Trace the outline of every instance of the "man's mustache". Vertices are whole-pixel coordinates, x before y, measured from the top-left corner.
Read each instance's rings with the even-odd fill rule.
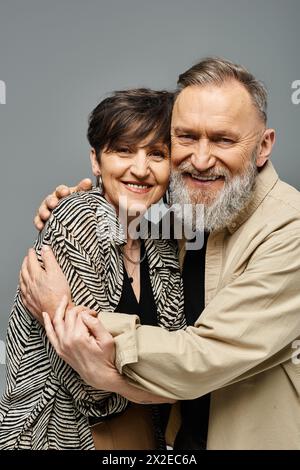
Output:
[[[187,173],[191,175],[192,176],[207,178],[212,177],[223,177],[226,179],[230,178],[231,174],[230,173],[227,169],[223,168],[210,169],[202,172],[195,169],[191,164],[183,162],[175,171],[175,172],[183,174],[183,173]]]

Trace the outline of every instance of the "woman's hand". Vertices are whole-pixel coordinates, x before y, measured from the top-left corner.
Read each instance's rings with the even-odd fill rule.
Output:
[[[64,296],[51,320],[47,312],[43,312],[44,324],[47,335],[57,354],[75,370],[76,370],[85,382],[97,389],[113,391],[116,379],[119,380],[119,374],[114,364],[115,358],[115,347],[113,338],[104,328],[97,317],[97,313],[83,306],[68,308],[68,299]]]
[[[92,183],[90,179],[87,178],[80,181],[77,186],[69,187],[65,185],[61,185],[56,188],[55,191],[44,199],[41,204],[34,219],[34,224],[37,230],[41,231],[44,227],[45,223],[50,217],[51,213],[57,206],[60,200],[68,196],[74,192],[81,191],[89,191],[92,187]]]
[[[69,306],[73,305],[72,303],[70,287],[66,278],[49,246],[44,246],[41,251],[45,269],[41,267],[34,249],[30,249],[23,262],[19,278],[20,287],[22,300],[25,306],[42,325],[43,323],[42,311],[47,311],[51,317],[53,316],[63,296],[67,296]]]
[[[67,308],[68,300],[65,296],[55,313],[52,321],[47,313],[43,311],[44,322],[47,335],[57,354],[75,370],[76,370],[83,380],[88,384],[99,390],[103,390],[117,393],[123,396],[129,400],[138,403],[173,403],[174,400],[154,395],[152,393],[139,389],[127,382],[126,378],[119,373],[115,366],[115,345],[113,337],[103,326],[96,313],[82,306],[71,308]]]

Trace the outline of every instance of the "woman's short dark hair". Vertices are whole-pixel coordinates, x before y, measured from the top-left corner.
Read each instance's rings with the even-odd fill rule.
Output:
[[[144,140],[151,134],[151,140],[150,145],[160,142],[170,146],[170,125],[173,102],[173,93],[166,91],[156,91],[144,88],[120,91],[116,91],[110,96],[101,101],[91,113],[89,117],[89,123],[87,135],[91,147],[95,149],[97,157],[100,158],[101,153],[104,149],[107,151],[114,151],[121,145],[134,145]]]

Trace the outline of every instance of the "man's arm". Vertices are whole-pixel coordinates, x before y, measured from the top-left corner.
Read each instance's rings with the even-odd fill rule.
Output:
[[[284,231],[280,233],[274,233],[256,250],[245,272],[220,291],[204,310],[194,327],[190,327],[183,331],[169,332],[160,328],[140,325],[136,317],[126,315],[114,316],[109,313],[102,313],[101,320],[104,325],[113,335],[116,343],[116,362],[118,369],[141,388],[162,396],[178,399],[193,399],[275,365],[292,356],[291,342],[300,335],[300,296],[299,292],[300,278],[300,236],[294,231]]]

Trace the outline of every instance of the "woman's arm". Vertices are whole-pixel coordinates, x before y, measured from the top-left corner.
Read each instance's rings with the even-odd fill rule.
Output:
[[[45,326],[47,334],[58,355],[77,372],[86,383],[94,388],[114,392],[135,403],[171,403],[175,400],[163,398],[146,391],[141,390],[129,383],[117,370],[114,365],[114,342],[112,336],[101,327],[99,321],[91,318],[97,316],[96,312],[88,309],[84,306],[74,307],[71,301],[71,295],[68,282],[55,257],[50,247],[44,246],[42,250],[42,257],[45,269],[41,267],[34,250],[30,250],[23,263],[20,275],[20,280],[23,302],[41,324],[45,324],[42,312],[47,311]],[[65,309],[63,314],[59,305],[63,297],[65,298]],[[98,365],[97,370],[93,370],[96,362]],[[99,366],[101,362],[101,373],[99,373]],[[81,314],[88,311],[88,314]]]
[[[105,390],[117,393],[131,401],[138,403],[150,404],[165,403],[174,403],[173,399],[167,399],[139,389],[128,383],[122,375],[117,370],[114,364],[115,360],[115,347],[113,338],[101,325],[95,312],[82,306],[78,306],[73,308],[68,308],[68,298],[64,297],[51,320],[48,314],[44,312],[43,314],[46,332],[49,339],[59,356],[73,368],[82,378],[86,383],[97,389]]]

